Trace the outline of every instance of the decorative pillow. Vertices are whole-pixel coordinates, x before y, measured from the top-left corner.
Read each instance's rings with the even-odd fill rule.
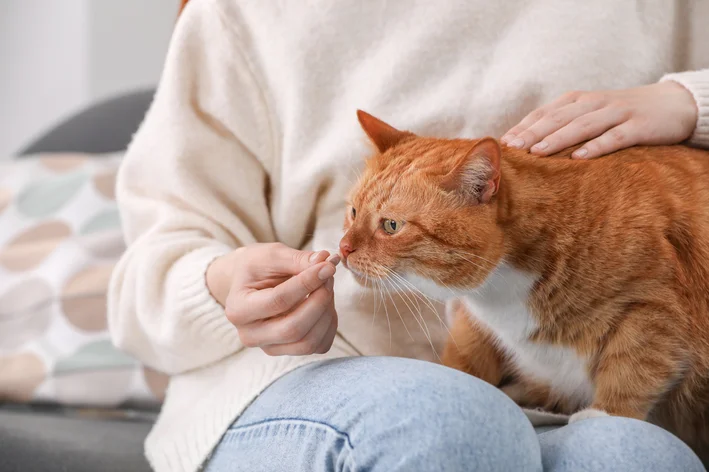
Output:
[[[114,194],[115,178],[122,154],[99,156],[63,154],[34,156],[0,163],[0,401],[26,402],[35,401],[74,405],[109,407],[127,404],[154,405],[162,400],[168,377],[141,366],[137,361],[114,348],[107,331],[106,302],[107,286],[112,269],[125,248]]]

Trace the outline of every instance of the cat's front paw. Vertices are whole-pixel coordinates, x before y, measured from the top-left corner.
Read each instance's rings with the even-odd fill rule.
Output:
[[[602,410],[592,408],[588,408],[579,411],[573,414],[569,419],[569,424],[587,419],[603,417],[607,417],[611,415]]]

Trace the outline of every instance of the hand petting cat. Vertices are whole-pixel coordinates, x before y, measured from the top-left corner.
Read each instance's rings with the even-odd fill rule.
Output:
[[[572,158],[583,159],[595,158],[635,145],[667,145],[680,143],[691,136],[696,126],[698,110],[692,94],[679,83],[670,80],[630,89],[587,92],[577,91],[569,92],[530,113],[518,124],[509,130],[501,139],[503,143],[515,148],[528,150],[535,155],[548,156],[569,147],[588,141],[572,154]]]

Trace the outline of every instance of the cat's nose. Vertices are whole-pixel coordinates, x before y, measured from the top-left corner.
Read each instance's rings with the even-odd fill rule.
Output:
[[[340,241],[339,249],[342,256],[345,261],[351,253],[355,251],[355,250],[351,245],[349,242],[344,239]]]

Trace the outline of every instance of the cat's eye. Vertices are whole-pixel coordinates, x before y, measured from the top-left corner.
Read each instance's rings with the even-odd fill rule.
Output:
[[[398,232],[401,228],[402,227],[402,223],[389,219],[385,219],[383,222],[383,228],[387,234],[394,234]]]
[[[356,216],[356,212],[357,213],[355,208],[353,207],[352,206],[351,213],[351,217],[353,220]]]

